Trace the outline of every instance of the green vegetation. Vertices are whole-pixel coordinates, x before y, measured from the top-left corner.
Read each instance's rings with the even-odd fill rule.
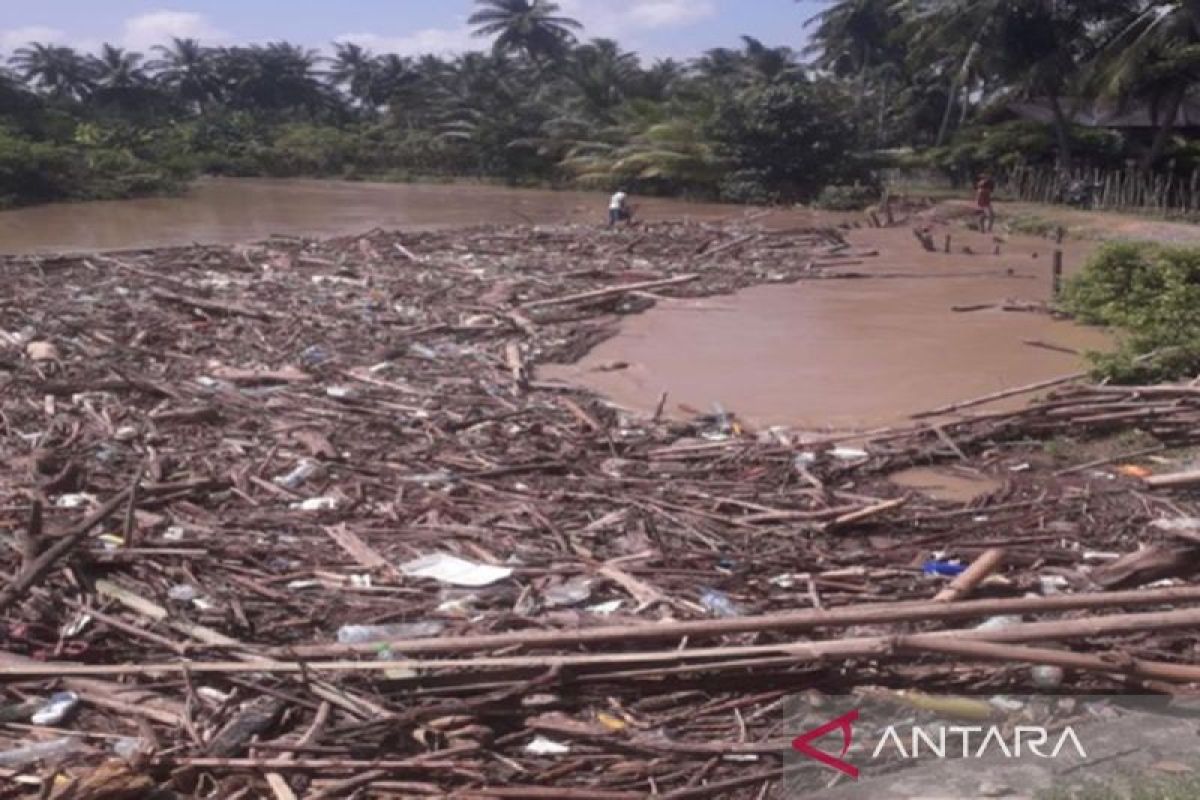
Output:
[[[810,21],[807,55],[745,37],[736,47],[716,48],[690,61],[644,62],[612,40],[592,39],[551,0],[478,0],[470,20],[487,51],[451,57],[374,54],[351,42],[338,42],[329,55],[284,42],[216,48],[188,39],[170,41],[143,55],[107,45],[93,55],[35,41],[10,53],[0,75],[0,203],[16,203],[171,191],[193,175],[477,178],[523,184],[574,185],[753,202],[813,201],[828,186],[876,187],[882,166],[931,167],[962,183],[982,169],[1039,164],[1118,166],[1133,158],[1186,172],[1200,163],[1200,148],[1174,137],[1173,115],[1200,79],[1200,11],[1182,0],[1091,0],[1054,4],[1038,0],[834,0]],[[1076,101],[1098,99],[1149,104],[1157,116],[1150,137],[1081,129],[1069,122]],[[1048,104],[1049,123],[1017,121],[1011,109],[1014,100]],[[821,202],[832,207],[859,207],[867,197],[836,188]]]
[[[1095,254],[1081,272],[1067,284],[1063,298],[1064,307],[1086,323],[1110,326],[1121,332],[1121,343],[1116,353],[1094,356],[1098,374],[1120,382],[1137,382],[1192,377],[1200,372],[1200,248],[1162,245],[1150,243],[1117,243],[1106,245]]]

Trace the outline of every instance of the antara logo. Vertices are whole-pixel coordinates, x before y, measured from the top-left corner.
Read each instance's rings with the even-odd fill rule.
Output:
[[[852,764],[843,760],[852,745],[853,737],[853,725],[859,718],[860,712],[856,709],[796,738],[792,744],[794,750],[825,765],[837,770],[857,781],[861,771]],[[815,748],[811,743],[837,730],[841,730],[843,737],[843,747],[839,757],[835,757]]]
[[[943,759],[981,759],[989,755],[1001,755],[1005,758],[1018,759],[1029,754],[1043,759],[1056,758],[1069,745],[1081,759],[1087,759],[1087,753],[1072,727],[1066,727],[1054,738],[1046,728],[1035,726],[1017,726],[1009,737],[1000,726],[943,726],[934,733],[918,726],[913,726],[904,737],[896,726],[888,726],[879,739],[870,756],[871,760],[890,755],[906,760],[925,758]],[[855,780],[860,777],[860,769],[845,759],[853,744],[854,724],[860,719],[860,710],[853,710],[822,725],[796,738],[792,744],[794,750]],[[836,756],[815,747],[815,742],[838,730],[842,735],[841,753]]]

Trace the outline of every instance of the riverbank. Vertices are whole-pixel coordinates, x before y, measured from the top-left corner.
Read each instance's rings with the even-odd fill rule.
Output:
[[[837,280],[843,258],[872,258],[827,228],[779,230],[695,222],[609,232],[578,226],[513,226],[141,251],[118,255],[4,258],[1,519],[15,545],[0,552],[0,613],[0,706],[38,709],[53,691],[72,691],[76,707],[48,730],[0,722],[0,753],[35,744],[54,749],[67,778],[198,796],[197,769],[222,796],[262,793],[288,777],[336,795],[350,781],[387,796],[497,795],[643,798],[648,780],[666,797],[754,797],[775,780],[796,731],[781,728],[789,696],[898,686],[936,693],[1018,694],[1043,687],[1026,662],[1051,663],[1056,688],[1101,693],[1127,687],[1113,672],[1168,681],[1191,675],[1200,591],[1180,581],[1198,561],[1183,523],[1150,524],[1200,514],[1178,460],[1197,440],[1200,395],[1187,387],[1123,388],[1067,386],[1032,407],[996,413],[983,401],[848,442],[748,428],[733,410],[681,420],[619,412],[595,394],[542,380],[541,364],[575,359],[611,334],[613,322],[668,297],[715,296],[758,283]],[[888,479],[920,463],[980,472],[1001,486],[966,503],[933,499]],[[0,762],[0,775],[36,786],[53,778],[26,753]],[[970,561],[992,564],[948,586]],[[1012,645],[1072,641],[1072,651]],[[1002,614],[1008,625],[974,626]]]

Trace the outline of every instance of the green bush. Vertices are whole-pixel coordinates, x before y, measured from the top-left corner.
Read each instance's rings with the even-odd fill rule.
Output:
[[[1120,345],[1114,354],[1094,356],[1098,374],[1120,382],[1167,380],[1200,374],[1200,248],[1141,243],[1118,243],[1105,246],[1090,259],[1084,270],[1067,284],[1063,297],[1063,306],[1084,322],[1110,326],[1120,331]]]
[[[1058,154],[1058,146],[1052,126],[1031,121],[1012,121],[993,125],[977,125],[966,128],[957,133],[949,145],[927,151],[924,155],[925,164],[960,180],[969,179],[983,171],[992,171],[1024,165],[1053,166]],[[1127,142],[1121,134],[1107,130],[1076,127],[1071,132],[1073,155],[1079,162],[1102,168],[1121,168],[1128,153]]]
[[[720,110],[710,130],[719,154],[733,164],[739,176],[727,186],[726,200],[743,200],[748,197],[761,196],[776,201],[808,201],[816,197],[826,185],[871,180],[871,170],[855,155],[861,145],[859,134],[844,112],[852,103],[837,87],[823,83],[787,83],[758,86],[743,90]]]
[[[814,205],[819,208],[832,211],[857,211],[865,209],[880,200],[880,194],[879,189],[873,186],[858,184],[851,185],[833,185],[825,187],[815,201]]]

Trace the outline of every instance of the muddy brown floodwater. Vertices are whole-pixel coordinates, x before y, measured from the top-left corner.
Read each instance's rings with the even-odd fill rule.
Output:
[[[662,391],[669,392],[669,408],[685,415],[691,409],[710,410],[715,402],[754,424],[798,426],[815,430],[853,430],[900,423],[910,415],[946,404],[1062,375],[1081,369],[1081,357],[1028,344],[1031,340],[1082,352],[1107,346],[1106,334],[1038,314],[991,309],[962,313],[952,307],[1003,303],[1007,299],[1032,301],[1050,298],[1051,244],[1036,238],[1005,241],[1001,256],[993,256],[991,238],[957,229],[955,249],[968,245],[976,254],[925,254],[907,229],[860,230],[850,237],[857,246],[879,250],[880,256],[852,269],[903,277],[830,281],[807,281],[788,286],[758,286],[728,297],[665,302],[649,312],[623,321],[620,335],[600,345],[580,363],[541,370],[544,377],[582,383],[633,409],[653,410]],[[1069,266],[1081,264],[1088,245],[1076,245],[1066,253]],[[1008,407],[1020,405],[1027,398],[1015,398]],[[609,370],[608,366],[626,363],[625,369]]]
[[[905,275],[900,278],[802,283],[791,286],[761,286],[727,297],[665,303],[645,314],[624,319],[620,335],[600,346],[580,364],[541,369],[541,378],[567,380],[590,387],[629,407],[650,411],[663,391],[670,392],[672,410],[709,409],[715,401],[753,423],[794,425],[824,430],[862,428],[902,421],[907,415],[945,403],[1063,374],[1081,366],[1079,357],[1026,345],[1032,339],[1080,350],[1105,346],[1105,335],[1038,315],[990,310],[955,314],[951,306],[1048,298],[1050,246],[1045,240],[1019,239],[1005,243],[1003,256],[993,256],[990,238],[955,230],[956,249],[966,245],[979,255],[928,255],[920,250],[907,228],[856,231],[853,242],[881,253],[855,270]],[[597,193],[539,191],[459,184],[417,185],[305,180],[290,181],[217,179],[201,181],[184,197],[42,206],[0,213],[0,253],[29,253],[132,249],[192,243],[240,243],[280,235],[334,236],[377,228],[423,229],[477,225],[603,221],[607,198]],[[639,198],[638,213],[644,219],[732,220],[748,212],[742,207]],[[800,226],[837,221],[809,211],[776,212],[761,223],[774,226]],[[612,362],[628,362],[628,369],[606,372],[598,368]],[[1067,267],[1077,266],[1085,253],[1071,249]]]
[[[314,180],[204,179],[182,197],[45,205],[0,213],[0,254],[134,249],[193,243],[238,243],[265,239],[274,234],[322,237],[359,233],[377,227],[417,230],[491,224],[556,223],[606,220],[608,196],[599,193],[528,190],[469,184],[392,184]],[[694,204],[676,200],[636,198],[637,215],[648,220],[688,217],[710,220],[742,215],[745,208],[715,204]]]

